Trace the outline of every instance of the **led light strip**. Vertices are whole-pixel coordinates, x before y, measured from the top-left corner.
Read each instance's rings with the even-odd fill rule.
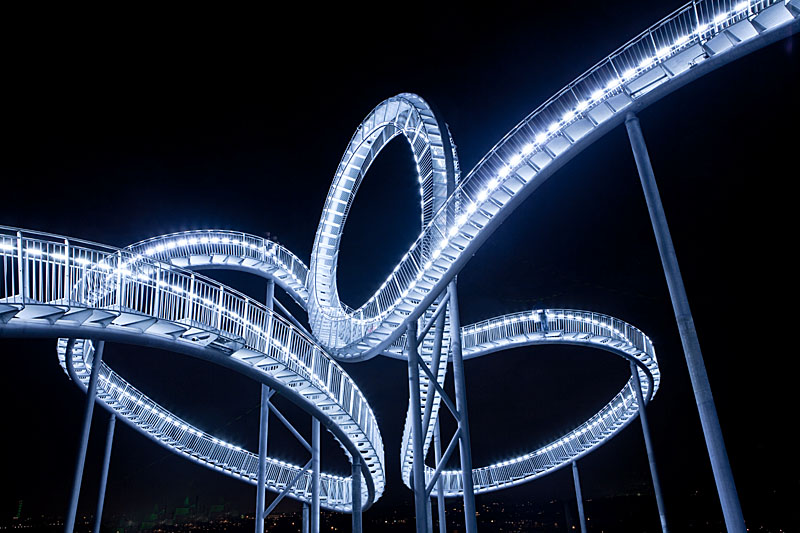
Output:
[[[361,502],[370,506],[384,491],[383,446],[376,418],[359,388],[327,354],[282,318],[264,309],[262,305],[212,280],[142,254],[124,250],[98,250],[70,245],[69,239],[3,235],[0,228],[0,255],[5,277],[17,285],[4,285],[0,309],[1,327],[28,322],[75,328],[77,337],[81,326],[95,326],[100,339],[105,328],[167,338],[190,345],[208,346],[286,385],[285,395],[302,408],[311,403],[335,424],[334,437],[351,443],[340,442],[347,453],[362,453],[368,475]],[[191,455],[200,463],[249,482],[254,471],[253,455],[237,446],[212,437],[149,400],[116,375],[117,387],[105,391],[123,418],[153,440],[170,446],[178,454]],[[327,475],[325,508],[347,512],[351,504],[350,478]],[[270,463],[276,476],[268,488],[279,492],[280,476],[298,467],[272,459]],[[305,501],[310,498],[302,477],[291,497]],[[156,431],[136,425],[143,415],[160,423]],[[83,357],[91,357],[91,344],[81,343]],[[61,339],[61,361],[67,340]],[[122,386],[126,392],[121,396],[113,396]],[[130,403],[133,393],[140,403]]]

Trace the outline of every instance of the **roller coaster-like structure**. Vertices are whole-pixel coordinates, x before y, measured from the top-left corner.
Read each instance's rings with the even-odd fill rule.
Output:
[[[360,513],[382,497],[386,476],[383,443],[374,413],[363,393],[337,362],[359,362],[380,355],[409,361],[410,399],[401,446],[401,479],[414,491],[419,532],[429,529],[430,511],[423,508],[430,496],[439,499],[441,528],[444,497],[463,497],[468,531],[474,531],[474,495],[521,484],[572,464],[610,439],[636,417],[659,390],[660,373],[652,341],[633,325],[599,313],[564,309],[535,309],[460,326],[455,276],[506,217],[547,178],[587,146],[624,121],[631,129],[634,113],[689,82],[737,58],[797,31],[800,0],[741,2],[697,1],[687,4],[627,43],[560,91],[519,123],[467,175],[461,175],[456,148],[446,124],[421,97],[406,92],[383,101],[363,120],[347,146],[326,199],[308,265],[279,244],[257,236],[226,230],[191,231],[161,236],[120,248],[34,231],[0,226],[0,337],[56,337],[58,360],[70,378],[114,416],[168,450],[209,468],[311,506],[311,529],[319,530],[319,508],[354,513],[354,528],[360,528]],[[497,464],[472,467],[462,361],[518,346],[568,344],[599,348],[631,362],[632,377],[595,415],[550,443]],[[261,432],[263,446],[257,454],[230,443],[169,411],[139,390],[101,360],[104,341],[160,348],[189,355],[229,368],[264,384],[262,419],[269,408],[292,429],[283,416],[268,403],[274,392],[293,402],[331,433],[353,465],[352,477],[319,472],[318,434],[312,446],[292,430],[313,455],[307,465],[290,464],[266,452],[266,428]],[[420,193],[421,225],[420,235],[376,292],[356,310],[341,302],[337,288],[337,260],[343,229],[360,182],[383,147],[396,136],[406,139],[414,156]],[[283,289],[308,314],[309,332],[285,310],[276,311],[271,293],[264,304],[197,272],[214,268],[252,273]],[[443,452],[438,427],[443,405],[457,420],[457,432]],[[453,363],[456,400],[444,393],[448,364]],[[444,469],[457,447],[462,468]],[[432,446],[436,465],[424,464]]]

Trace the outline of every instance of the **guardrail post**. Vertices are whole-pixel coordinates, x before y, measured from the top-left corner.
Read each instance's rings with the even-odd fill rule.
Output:
[[[117,281],[116,300],[117,306],[120,312],[123,310],[122,303],[123,299],[122,274],[122,264],[123,264],[121,252],[119,250],[117,253]]]
[[[352,468],[352,529],[353,533],[362,533],[362,522],[361,479],[361,473],[362,459],[360,455],[357,454],[353,455]]]
[[[256,519],[255,529],[256,533],[264,533],[264,527],[265,510],[266,500],[266,467],[268,432],[270,389],[265,385],[261,384],[260,424],[259,429],[259,450],[258,459],[257,482]],[[265,305],[268,310],[272,312],[274,296],[274,281],[270,279],[267,286]]]
[[[190,282],[185,311],[187,325],[191,326],[194,322],[193,318],[194,312],[195,288],[195,275],[193,271],[190,275]]]
[[[476,533],[477,529],[474,485],[472,475],[472,461],[467,404],[466,387],[463,362],[460,319],[456,282],[454,278],[449,284],[448,292],[450,299],[450,342],[453,365],[454,384],[457,408],[459,415],[459,444],[466,533]]]
[[[69,305],[71,300],[70,298],[71,292],[71,276],[70,253],[70,249],[69,240],[65,238],[64,243],[64,289],[63,294],[67,304]]]
[[[637,401],[639,408],[638,410],[641,423],[652,480],[663,533],[668,533],[666,516],[659,478],[657,471],[653,447],[650,436],[648,419],[646,413],[646,407],[643,396],[638,368],[636,364],[631,361],[630,365]]]
[[[116,417],[115,414],[111,414],[108,422],[106,440],[99,489],[97,506],[94,519],[93,533],[99,533],[101,524],[106,489],[112,448]]]
[[[18,277],[19,287],[18,287],[21,303],[25,303],[28,295],[27,278],[25,274],[24,261],[24,256],[21,232],[17,231],[17,240],[18,262]]]
[[[96,399],[98,375],[104,349],[104,341],[99,341],[96,345],[88,387],[82,427],[70,500],[65,523],[65,533],[73,533],[81,484],[87,449],[94,405]],[[72,357],[72,350],[68,348],[65,357]],[[86,345],[86,341],[84,341],[84,350]]]
[[[577,461],[573,460],[572,463],[572,470],[574,482],[577,503],[580,523],[581,533],[587,533],[587,529],[580,482],[579,474],[577,465]]]
[[[654,174],[638,118],[632,113],[628,113],[625,123],[644,193],[659,251],[680,335],[709,456],[728,533],[746,533],[746,527],[725,446],[722,433],[689,304]]]
[[[224,288],[220,284],[219,289],[219,294],[218,301],[217,305],[218,317],[217,329],[221,331],[222,320],[223,316],[223,302]]]

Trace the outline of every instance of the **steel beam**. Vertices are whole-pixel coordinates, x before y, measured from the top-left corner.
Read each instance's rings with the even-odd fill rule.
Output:
[[[446,522],[445,499],[443,495],[444,492],[443,481],[440,476],[436,482],[438,517],[438,523],[439,533],[446,533]],[[438,468],[442,460],[441,443],[441,437],[440,432],[439,421],[437,418],[434,429],[434,448],[436,467]]]
[[[658,473],[657,472],[653,446],[651,441],[645,403],[643,396],[638,368],[636,364],[631,361],[630,365],[632,376],[634,380],[634,387],[639,408],[639,416],[641,423],[649,464],[662,530],[663,533],[668,533],[668,529],[665,510]]]
[[[746,533],[746,528],[723,437],[687,296],[654,174],[638,118],[632,113],[627,113],[625,123],[656,239],[680,335],[711,464],[728,533]]]
[[[88,387],[82,427],[70,500],[65,521],[65,533],[73,533],[75,522],[82,478],[86,455],[93,412],[97,391],[97,381],[102,360],[105,341],[98,341],[96,345]],[[67,348],[66,357],[71,357],[75,339],[69,339]]]
[[[305,466],[303,466],[285,486],[274,500],[270,503],[265,512],[265,517],[269,515],[275,508],[295,486],[300,477],[306,473],[312,462],[308,461]]]
[[[265,506],[266,504],[266,468],[268,433],[269,409],[269,401],[271,394],[271,390],[266,385],[262,384],[261,388],[260,411],[258,468],[257,471],[257,494],[255,524],[255,529],[256,533],[264,533]],[[274,289],[275,285],[273,280],[269,279],[267,283],[265,302],[265,306],[269,311],[273,311],[274,293]]]
[[[274,404],[270,403],[269,406],[270,411],[275,415],[278,419],[292,434],[309,453],[313,452],[312,447],[294,427],[284,416],[277,408]]]
[[[316,418],[312,418],[312,425],[312,500],[310,513],[311,515],[310,521],[311,533],[320,533],[320,498],[321,494],[320,473],[320,421]]]
[[[99,533],[101,524],[110,462],[115,425],[116,415],[111,413],[108,422],[106,440],[104,452],[103,463],[99,488],[97,506],[94,518],[93,533]]]
[[[271,395],[271,390],[265,385],[261,383],[260,413],[258,465],[257,476],[257,493],[256,510],[255,529],[256,533],[264,533],[264,526],[266,499],[266,483],[268,431],[269,413],[269,399]]]
[[[436,482],[441,480],[441,474],[446,464],[449,460],[457,445],[460,445],[460,440],[461,428],[459,427],[456,431],[440,460],[425,490],[426,497],[431,493],[433,488],[436,484]]]
[[[302,508],[302,533],[310,533],[310,509],[308,503],[303,503]]]
[[[450,299],[450,339],[453,364],[454,384],[457,408],[459,413],[459,422],[460,456],[466,533],[476,533],[477,529],[474,487],[472,475],[472,462],[465,379],[463,361],[460,325],[460,317],[456,282],[454,278],[449,285],[448,291]]]
[[[587,533],[587,529],[583,501],[578,469],[577,465],[577,461],[572,461],[572,470],[574,482],[577,503],[580,523],[581,533]]]
[[[437,316],[435,325],[432,355],[431,370],[434,375],[438,376],[440,366],[442,358],[442,353],[444,326],[446,316],[444,312]],[[430,393],[426,395],[426,400],[424,408],[422,427],[427,428],[430,422],[435,395]],[[439,300],[439,309],[448,306],[448,299],[443,298]],[[447,365],[447,355],[445,355],[444,364]]]
[[[416,518],[416,532],[421,533],[427,533],[427,510],[424,468],[423,441],[425,437],[422,429],[420,390],[420,373],[417,341],[417,321],[410,321],[407,327],[406,334],[410,403],[410,413],[412,430],[413,462],[411,479],[414,495]]]
[[[362,505],[361,482],[361,469],[363,460],[360,455],[354,455],[352,463],[352,529],[353,533],[362,533]]]

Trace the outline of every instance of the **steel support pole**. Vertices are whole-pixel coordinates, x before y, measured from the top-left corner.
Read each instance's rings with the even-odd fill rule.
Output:
[[[264,533],[264,525],[266,500],[266,474],[267,466],[266,461],[267,453],[268,431],[270,389],[266,385],[262,384],[261,388],[260,411],[259,442],[259,458],[257,474],[257,493],[255,529],[256,533]]]
[[[308,504],[304,503],[302,506],[302,533],[310,533],[310,509]]]
[[[352,529],[353,533],[362,533],[362,515],[361,472],[362,463],[363,459],[358,455],[354,455],[352,463],[352,502],[353,507],[352,512]]]
[[[577,465],[577,461],[572,461],[572,470],[574,482],[577,503],[580,523],[581,533],[587,533],[587,529],[581,488],[578,469]]]
[[[269,409],[270,389],[262,383],[261,388],[260,413],[259,438],[259,457],[257,473],[257,493],[255,525],[255,529],[256,533],[264,533],[264,525],[266,501],[266,474],[267,466],[266,462],[267,454]],[[274,299],[274,281],[270,278],[267,283],[265,307],[272,312]]]
[[[65,523],[65,533],[72,533],[74,529],[81,484],[87,449],[94,405],[96,398],[98,377],[104,349],[104,340],[96,343],[88,388],[81,433],[71,495]],[[70,349],[65,356],[71,357]]]
[[[443,495],[444,490],[442,477],[440,475],[436,482],[438,517],[438,523],[439,533],[446,533],[446,524],[445,499]],[[436,467],[438,467],[442,457],[440,427],[438,417],[434,427],[434,448]]]
[[[112,448],[116,417],[115,414],[111,414],[108,422],[106,440],[99,489],[97,506],[94,519],[93,533],[99,533],[101,524],[106,489]]]
[[[638,118],[632,113],[628,113],[625,122],[655,235],[680,335],[715,481],[727,529],[731,533],[745,533],[746,527],[725,446],[722,433],[689,304],[660,196]]]
[[[428,510],[424,472],[423,442],[424,438],[422,427],[420,395],[420,369],[418,365],[417,328],[417,321],[412,321],[408,324],[406,332],[407,354],[409,381],[410,409],[412,432],[413,463],[412,470],[412,484],[414,495],[416,518],[416,532],[421,533],[427,533],[427,514]]]
[[[634,380],[634,386],[639,409],[639,413],[652,480],[663,533],[668,533],[668,529],[664,503],[659,478],[657,471],[653,447],[650,436],[648,419],[646,413],[646,407],[643,396],[638,368],[636,364],[631,361],[630,365],[632,376]]]
[[[461,342],[460,319],[456,281],[455,279],[450,282],[448,291],[450,298],[450,343],[453,362],[454,385],[457,409],[459,413],[459,443],[466,533],[476,533],[477,529],[474,485],[472,475],[472,462],[467,403],[466,389]]]
[[[426,530],[429,533],[433,533],[432,510],[432,502],[431,500],[432,498],[429,494],[426,498],[426,515],[427,519]]]
[[[320,481],[320,421],[313,417],[312,423],[312,500],[310,513],[311,517],[310,522],[311,533],[320,533],[320,494],[321,490]]]

